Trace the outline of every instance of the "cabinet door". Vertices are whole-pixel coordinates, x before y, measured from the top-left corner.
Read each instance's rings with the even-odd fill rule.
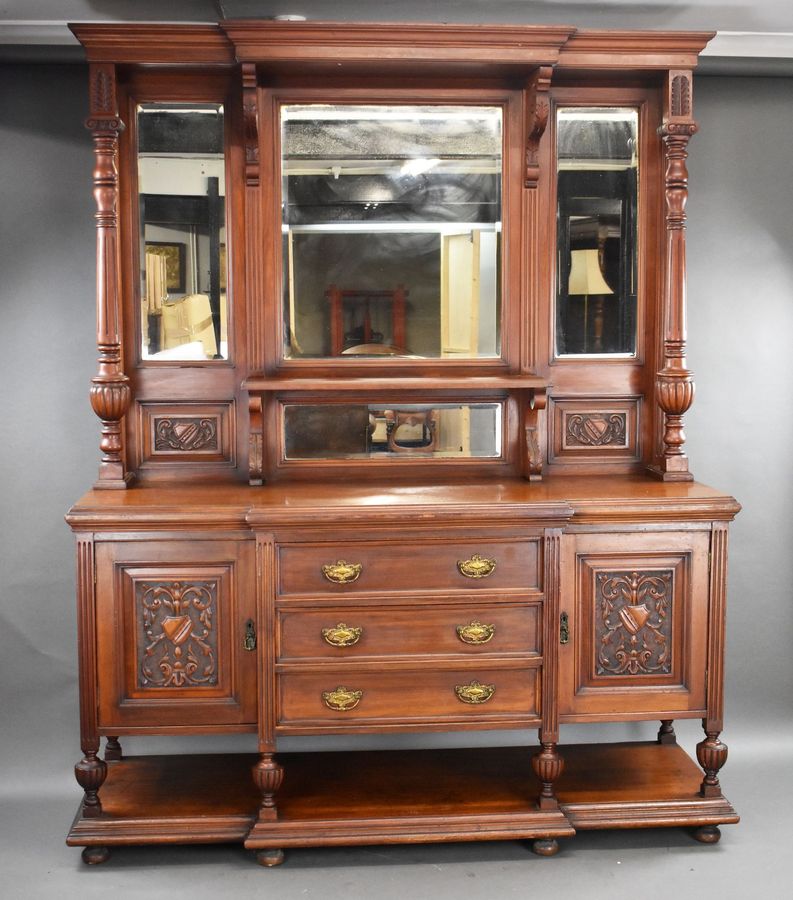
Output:
[[[560,647],[560,713],[570,720],[597,719],[665,718],[680,715],[692,716],[704,713],[708,614],[708,533],[699,532],[662,532],[646,534],[628,533],[579,534],[567,536],[561,609],[568,618],[569,640]]]
[[[255,555],[253,542],[215,540],[101,542],[97,547],[97,636],[99,717],[102,730],[128,727],[151,731],[178,725],[180,729],[211,730],[213,726],[245,726],[239,730],[250,730],[256,721],[256,653],[245,649],[246,626],[255,620]]]

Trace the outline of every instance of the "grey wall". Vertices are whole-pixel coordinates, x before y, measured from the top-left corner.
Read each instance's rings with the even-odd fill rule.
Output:
[[[2,299],[0,370],[3,404],[0,456],[2,519],[0,591],[0,735],[5,789],[66,791],[79,799],[70,771],[79,754],[76,693],[73,544],[62,515],[96,477],[98,425],[87,403],[87,389],[94,370],[94,238],[90,140],[84,129],[86,72],[82,66],[0,66],[0,295]],[[689,244],[690,360],[697,377],[697,400],[686,421],[695,476],[735,494],[745,507],[733,530],[729,605],[726,739],[749,723],[760,719],[764,733],[774,735],[773,711],[790,714],[793,678],[791,585],[793,581],[790,450],[793,433],[793,355],[788,350],[793,332],[793,80],[701,78],[696,85],[696,108],[702,131],[692,142]],[[640,726],[615,726],[630,734]]]

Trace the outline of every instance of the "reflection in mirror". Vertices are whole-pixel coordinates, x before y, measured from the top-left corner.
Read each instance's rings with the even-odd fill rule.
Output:
[[[502,403],[444,404],[375,404],[284,405],[283,412],[286,459],[408,458],[413,457],[450,458],[497,458],[501,456]]]
[[[288,105],[282,108],[283,272],[286,357],[371,356],[457,358],[497,357],[499,353],[502,111],[496,107]]]
[[[556,323],[556,355],[633,355],[636,351],[636,279],[638,156],[638,111],[625,108],[560,108],[557,113],[558,198],[557,203],[558,249]]]
[[[206,360],[228,358],[227,336],[225,186],[223,106],[211,103],[197,104],[152,103],[137,106],[138,145],[138,185],[140,209],[142,288],[141,328],[142,358],[150,360]]]

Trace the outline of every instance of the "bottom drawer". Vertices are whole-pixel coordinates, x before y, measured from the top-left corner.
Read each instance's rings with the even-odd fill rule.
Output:
[[[362,671],[280,674],[278,685],[278,726],[280,730],[311,727],[345,730],[362,726],[389,727],[448,725],[461,723],[491,725],[506,720],[517,725],[530,724],[539,718],[540,667],[505,668],[477,667],[393,672]]]

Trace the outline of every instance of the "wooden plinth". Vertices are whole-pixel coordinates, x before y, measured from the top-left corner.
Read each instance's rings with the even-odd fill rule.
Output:
[[[100,792],[104,812],[97,818],[84,818],[79,812],[66,841],[73,846],[173,843],[239,842],[252,849],[362,844],[570,837],[578,829],[718,825],[738,822],[738,817],[727,800],[700,798],[701,769],[677,746],[652,743],[562,746],[566,768],[558,786],[560,811],[537,810],[534,800],[539,790],[529,763],[536,748],[499,748],[435,751],[296,754],[279,755],[287,776],[278,797],[278,819],[257,822],[259,798],[250,774],[257,755],[133,756],[109,765],[108,777]]]

